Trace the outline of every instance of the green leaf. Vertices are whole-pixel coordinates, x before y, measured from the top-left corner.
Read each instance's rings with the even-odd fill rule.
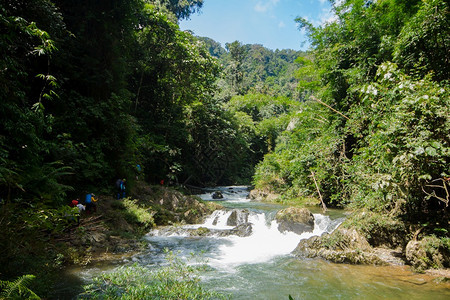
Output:
[[[426,147],[425,150],[426,154],[430,156],[438,156],[438,153],[436,149],[432,147]]]
[[[426,174],[419,176],[419,178],[417,179],[422,180],[431,180],[432,178],[432,176],[428,174]]]

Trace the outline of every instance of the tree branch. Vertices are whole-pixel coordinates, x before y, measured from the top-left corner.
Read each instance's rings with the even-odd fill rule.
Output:
[[[315,175],[313,171],[311,171],[312,177],[313,179],[318,193],[321,201],[323,211],[324,213],[327,209],[327,208],[324,202],[322,197],[316,180]]]
[[[311,96],[310,98],[319,103],[325,106],[331,110],[342,116],[348,120],[349,120],[349,117],[348,117],[342,113],[333,108],[319,99],[314,96]]]

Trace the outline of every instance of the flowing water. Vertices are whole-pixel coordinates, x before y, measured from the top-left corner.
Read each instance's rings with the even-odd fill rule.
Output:
[[[298,235],[292,232],[281,233],[274,218],[275,214],[283,206],[253,202],[247,199],[248,191],[246,187],[233,186],[206,190],[201,198],[208,201],[214,201],[211,196],[215,190],[220,190],[224,197],[219,202],[227,209],[216,211],[201,224],[184,226],[175,230],[154,230],[145,237],[149,243],[149,249],[132,258],[130,261],[157,268],[164,260],[166,247],[182,257],[190,257],[192,253],[201,253],[209,266],[208,271],[202,275],[202,283],[209,288],[232,295],[232,299],[289,299],[289,295],[296,299],[450,299],[450,283],[435,283],[430,276],[411,273],[406,266],[390,267],[360,266],[330,263],[319,259],[297,259],[290,254],[300,240],[334,230],[343,220],[342,212],[332,211],[325,215],[313,211],[315,219],[314,231]],[[223,236],[223,232],[235,227],[226,224],[234,209],[237,226],[241,223],[251,223],[252,232],[249,236],[241,237],[235,235]],[[99,273],[102,269],[91,268],[75,270],[75,274],[84,281]],[[190,236],[189,232],[200,227],[209,228],[210,236]],[[122,264],[130,262],[126,259]]]

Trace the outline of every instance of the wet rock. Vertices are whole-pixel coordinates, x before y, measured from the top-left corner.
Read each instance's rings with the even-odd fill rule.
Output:
[[[231,230],[229,235],[235,235],[241,237],[247,237],[251,235],[253,231],[252,224],[250,223],[245,223],[237,226]]]
[[[279,224],[277,229],[281,232],[289,231],[294,232],[298,234],[301,234],[305,232],[312,232],[314,228],[314,217],[310,211],[305,208],[301,208],[289,207],[281,210],[276,214],[275,218]]]
[[[248,222],[249,211],[245,209],[244,210],[234,209],[230,215],[227,220],[227,226],[237,226]]]
[[[357,230],[352,229],[339,228],[331,234],[324,234],[321,236],[314,236],[309,239],[300,241],[297,247],[292,253],[295,257],[322,258],[336,263],[367,264],[382,265],[403,264],[403,261],[398,257],[401,253],[393,253],[387,249],[373,249],[363,235],[360,234]]]
[[[223,199],[223,195],[220,191],[216,191],[212,194],[212,198],[215,199]]]
[[[213,236],[224,237],[234,235],[242,237],[246,237],[251,235],[253,230],[252,223],[246,222],[248,223],[243,223],[236,226],[231,229],[213,229],[204,227],[192,228],[185,228],[177,226],[168,226],[162,227],[149,233],[149,235],[160,236],[165,236],[176,235],[194,237],[200,237]]]
[[[265,201],[270,202],[275,201],[278,197],[279,199],[280,195],[269,190],[263,190],[255,189],[250,191],[249,196],[250,199],[256,201]]]
[[[133,194],[133,197],[143,203],[147,203],[152,206],[152,209],[155,210],[154,220],[157,225],[167,225],[172,223],[181,222],[192,224],[201,223],[206,216],[216,209],[221,205],[216,204],[206,203],[193,196],[187,196],[178,191],[169,188],[153,186],[151,189],[142,187],[137,188]],[[153,194],[145,194],[151,192]]]
[[[197,229],[188,229],[183,232],[186,233],[191,237],[214,236],[221,237],[225,237],[233,235],[241,237],[246,237],[251,235],[253,229],[251,223],[243,223],[231,229],[211,229],[204,227],[200,227]]]
[[[209,229],[205,227],[199,227],[199,228],[192,232],[190,232],[190,236],[207,236],[211,233],[210,229]]]
[[[357,213],[356,213],[349,218],[346,223],[355,228],[364,235],[371,246],[376,247],[389,248],[394,249],[400,247],[405,248],[408,241],[406,238],[408,235],[404,222],[394,217],[384,214],[367,211],[362,211]]]

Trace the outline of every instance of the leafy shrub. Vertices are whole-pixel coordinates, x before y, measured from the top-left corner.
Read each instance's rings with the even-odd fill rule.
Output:
[[[122,201],[125,208],[125,216],[128,222],[133,223],[139,223],[143,225],[149,229],[155,225],[153,217],[155,213],[150,209],[138,204],[138,200],[133,200],[129,198]]]
[[[429,77],[419,80],[414,80],[400,71],[395,64],[387,63],[379,66],[378,81],[362,88],[365,111],[353,110],[354,121],[348,123],[349,130],[356,134],[366,134],[354,159],[354,163],[347,168],[351,176],[353,199],[357,205],[380,211],[393,211],[397,214],[409,213],[413,216],[426,209],[448,205],[449,199],[445,192],[448,187],[448,164],[450,157],[450,145],[448,140],[450,107],[449,87],[432,82]]]
[[[86,291],[78,297],[81,299],[183,299],[228,299],[225,295],[204,289],[200,284],[199,273],[203,266],[190,266],[177,257],[172,253],[168,253],[166,258],[169,264],[156,270],[152,270],[146,267],[135,264],[127,267],[121,267],[111,273],[106,273],[94,279],[93,283],[84,287]]]
[[[346,228],[355,228],[365,237],[372,246],[376,247],[382,245],[391,246],[389,247],[405,246],[407,237],[405,224],[399,219],[386,214],[382,214],[366,210],[360,212],[353,215],[344,222],[342,226]]]

